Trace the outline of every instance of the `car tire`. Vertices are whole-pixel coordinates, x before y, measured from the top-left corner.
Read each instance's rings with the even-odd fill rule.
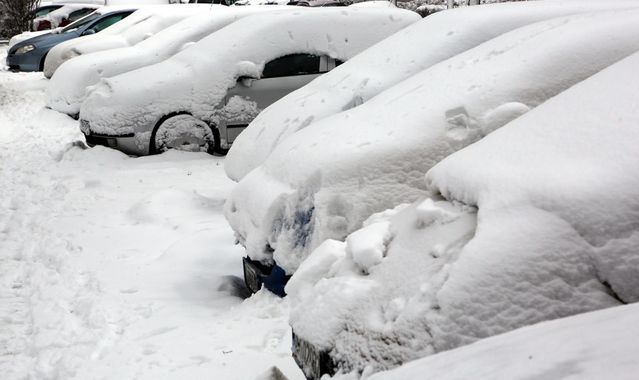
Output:
[[[160,120],[152,132],[149,148],[150,154],[159,154],[171,149],[196,152],[207,152],[211,154],[216,150],[216,136],[209,126],[204,122],[187,113],[179,113],[170,115]]]

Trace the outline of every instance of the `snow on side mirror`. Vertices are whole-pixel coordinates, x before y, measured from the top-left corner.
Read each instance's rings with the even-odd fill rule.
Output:
[[[242,76],[238,78],[237,82],[243,86],[246,87],[251,87],[253,82],[257,79],[247,76]]]
[[[92,35],[96,33],[97,32],[93,29],[89,29],[87,30],[83,33],[82,34],[83,36]]]

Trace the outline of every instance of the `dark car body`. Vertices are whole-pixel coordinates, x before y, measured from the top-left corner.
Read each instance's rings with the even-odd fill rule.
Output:
[[[5,64],[13,71],[42,71],[45,58],[50,49],[62,42],[82,36],[96,33],[115,23],[126,17],[135,11],[135,9],[121,9],[116,11],[101,13],[94,13],[81,19],[58,32],[54,32],[34,37],[16,44],[9,49]]]

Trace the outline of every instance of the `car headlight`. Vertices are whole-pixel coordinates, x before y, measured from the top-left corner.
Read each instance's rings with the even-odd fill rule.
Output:
[[[27,53],[34,50],[35,49],[34,45],[29,44],[21,47],[17,49],[15,53],[16,55],[23,54]]]

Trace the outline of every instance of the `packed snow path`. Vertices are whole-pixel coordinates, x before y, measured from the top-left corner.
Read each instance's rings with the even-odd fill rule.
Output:
[[[290,335],[287,302],[262,292],[246,300],[242,300],[240,248],[233,245],[233,235],[222,215],[222,206],[232,184],[223,172],[223,159],[201,154],[173,152],[148,158],[132,158],[105,148],[84,149],[76,121],[43,107],[47,82],[40,73],[18,74],[0,70],[0,370],[3,379],[35,378],[40,379],[163,379],[170,378],[253,379],[275,364],[292,380],[304,378],[290,357]],[[5,47],[0,47],[0,59],[4,62]]]

